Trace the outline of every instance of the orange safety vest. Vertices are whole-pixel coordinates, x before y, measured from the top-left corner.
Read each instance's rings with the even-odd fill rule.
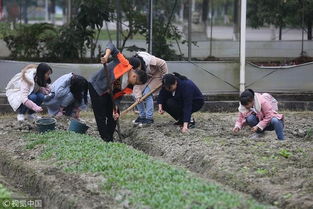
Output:
[[[129,72],[133,67],[129,62],[123,55],[123,54],[119,52],[117,55],[117,57],[120,63],[115,66],[113,71],[115,80],[116,80],[122,77],[124,74]],[[132,89],[128,87],[125,88],[125,89],[117,91],[117,92],[113,94],[113,98],[114,100],[125,95],[126,94],[130,94],[132,93]],[[112,87],[119,88],[115,86],[117,85],[121,85],[120,82],[114,82],[114,87]]]

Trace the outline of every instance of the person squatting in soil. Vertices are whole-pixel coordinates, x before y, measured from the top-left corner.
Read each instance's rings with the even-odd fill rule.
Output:
[[[154,107],[153,95],[149,96],[143,101],[141,101],[141,98],[159,85],[160,85],[162,81],[162,77],[168,72],[168,68],[166,62],[162,59],[156,57],[146,52],[137,52],[135,56],[140,60],[140,64],[139,68],[147,73],[149,79],[145,84],[141,85],[135,85],[133,89],[133,95],[138,103],[137,108],[139,112],[139,115],[137,119],[133,120],[134,125],[152,124],[154,121],[153,119]],[[157,96],[158,91],[153,94]]]
[[[265,131],[271,131],[275,130],[278,140],[284,140],[284,115],[278,113],[278,104],[276,99],[267,93],[256,93],[251,89],[247,89],[241,93],[240,98],[239,115],[234,127],[233,132],[237,133],[246,123],[251,127],[251,131],[256,133],[250,138],[257,138],[261,136]]]
[[[68,73],[58,78],[51,86],[51,93],[48,98],[45,99],[45,103],[48,109],[49,116],[54,116],[59,117],[63,115],[70,116],[79,119],[80,111],[86,109],[88,104],[88,81],[83,77],[79,75],[72,73]]]
[[[133,85],[140,85],[146,83],[147,79],[147,73],[137,68],[140,66],[140,60],[134,57],[127,60],[121,52],[110,42],[107,45],[105,53],[101,58],[101,63],[105,65],[96,73],[91,78],[89,82],[89,91],[93,110],[100,135],[103,140],[108,142],[113,140],[113,135],[116,125],[116,121],[119,116],[119,111],[117,104],[123,95],[132,93]],[[108,61],[111,54],[113,60],[109,62]]]
[[[192,113],[196,112],[200,110],[204,103],[204,99],[202,94],[198,87],[190,80],[186,77],[175,72],[172,74],[167,74],[163,76],[162,83],[162,88],[159,93],[157,102],[159,107],[158,113],[162,114],[165,112],[169,113],[177,122],[174,124],[182,126],[182,133],[187,132],[189,128],[195,126],[195,122],[193,118],[191,118]]]
[[[17,119],[19,121],[25,120],[25,114],[28,113],[27,119],[32,120],[41,118],[35,113],[43,111],[41,105],[44,100],[46,95],[50,93],[50,89],[49,85],[51,82],[50,75],[52,74],[52,70],[50,66],[44,63],[40,63],[38,66],[34,64],[30,64],[23,68],[21,72],[15,75],[9,82],[6,87],[6,94],[9,103],[13,110],[18,112]]]

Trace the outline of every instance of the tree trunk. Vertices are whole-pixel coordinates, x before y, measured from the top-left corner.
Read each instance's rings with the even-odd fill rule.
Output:
[[[312,40],[312,26],[313,22],[312,19],[308,19],[307,27],[308,35],[307,36],[308,40]]]
[[[240,24],[240,2],[239,0],[235,0],[234,3],[234,16],[233,20],[234,18],[233,34],[233,40],[239,40]]]
[[[280,25],[279,28],[279,40],[282,40],[282,25]]]
[[[205,32],[206,37],[208,37],[207,28],[208,11],[209,7],[209,0],[203,0],[202,11],[202,19],[204,30],[204,34]]]
[[[56,0],[51,0],[51,18],[52,24],[55,24],[55,12]]]
[[[206,22],[208,17],[208,13],[209,5],[208,7],[209,0],[203,0],[202,7],[202,19],[203,23],[205,20]]]
[[[67,6],[66,2],[68,1],[64,0],[62,2],[63,6],[62,9],[63,19],[63,23],[64,25],[67,21]]]
[[[27,13],[28,5],[28,1],[26,0],[24,0],[23,5],[23,10],[22,8],[23,13],[22,11],[24,22],[26,24],[28,24],[28,11]]]

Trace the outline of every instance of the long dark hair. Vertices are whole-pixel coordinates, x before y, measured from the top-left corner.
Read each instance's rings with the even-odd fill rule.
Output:
[[[88,102],[88,81],[83,77],[82,76],[73,74],[70,84],[70,91],[73,95],[76,101],[81,104],[83,99],[84,99],[84,103],[87,104]]]
[[[147,68],[146,64],[143,58],[137,54],[133,57],[135,57],[139,59],[140,60],[141,66],[141,70],[145,71],[146,73],[146,68]]]
[[[181,80],[185,80],[189,79],[187,77],[176,72],[172,73],[174,74],[167,74],[163,76],[162,81],[162,86],[166,88],[169,88],[170,86],[175,84],[175,83],[178,79]]]
[[[249,104],[250,103],[254,100],[254,91],[251,89],[246,89],[245,91],[241,93],[240,97],[240,101],[241,105],[245,105],[244,106]]]
[[[36,72],[36,76],[35,74],[34,80],[38,85],[42,87],[45,87],[48,86],[46,85],[51,83],[51,79],[45,80],[45,74],[50,71],[51,73],[53,72],[50,66],[45,63],[40,63],[37,67]]]
[[[132,64],[133,68],[133,69],[137,69],[141,63],[139,58],[138,57],[134,57],[134,56],[128,59],[128,60],[131,66]]]

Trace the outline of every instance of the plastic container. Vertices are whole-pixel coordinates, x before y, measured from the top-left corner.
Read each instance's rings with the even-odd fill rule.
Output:
[[[68,130],[69,131],[71,131],[82,134],[85,134],[89,127],[84,123],[83,122],[76,119],[71,119],[70,124]]]
[[[41,118],[43,119],[38,119],[36,122],[37,129],[39,133],[43,133],[43,132],[55,130],[56,120],[57,119],[51,118]]]

